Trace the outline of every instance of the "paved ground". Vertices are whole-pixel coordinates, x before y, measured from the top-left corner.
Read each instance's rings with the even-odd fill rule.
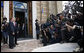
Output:
[[[47,46],[34,49],[32,52],[73,52],[75,49],[79,47],[77,43],[61,43],[63,44],[59,43],[54,43],[56,44],[52,44]]]
[[[17,45],[14,49],[10,49],[8,45],[8,44],[3,45],[1,48],[1,52],[31,52],[32,50],[43,46],[43,44],[41,44],[39,40],[33,39],[29,39],[31,40],[26,40],[18,41],[19,45]]]

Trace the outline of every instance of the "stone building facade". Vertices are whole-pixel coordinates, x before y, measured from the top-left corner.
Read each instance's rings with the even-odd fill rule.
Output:
[[[51,14],[56,15],[57,13],[61,13],[62,11],[62,7],[63,9],[62,5],[62,1],[37,1],[37,18],[39,21],[39,23],[44,23],[49,16]],[[43,13],[42,11],[43,9]]]
[[[45,23],[50,14],[52,14],[56,15],[57,13],[61,13],[63,9],[61,8],[63,8],[62,5],[62,1],[25,1],[27,4],[27,8],[28,14],[27,12],[28,18],[28,29],[27,27],[28,31],[28,35],[33,36],[31,37],[36,38],[36,31],[35,20],[38,19],[40,24]],[[7,18],[8,23],[10,19],[10,18],[14,17],[14,10],[13,5],[13,1],[2,1],[4,2],[4,6],[2,7],[4,7],[3,12],[3,16],[6,16]],[[23,2],[22,0],[21,2]],[[2,11],[2,10],[1,9],[1,11]]]

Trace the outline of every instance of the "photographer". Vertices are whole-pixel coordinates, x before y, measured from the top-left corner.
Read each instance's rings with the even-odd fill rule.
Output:
[[[3,38],[3,43],[6,44],[7,44],[8,40],[8,27],[7,18],[5,17],[3,18],[2,27],[2,38],[3,36],[2,40]]]
[[[35,20],[36,24],[35,22],[36,27],[36,31],[37,39],[39,39],[40,29],[40,27],[37,19]]]
[[[65,25],[66,27],[63,29],[61,29],[62,41],[65,42],[71,42],[73,40],[71,40],[76,34],[73,32],[76,30],[74,30],[76,26],[73,21],[74,20],[69,19],[69,21],[68,19]]]

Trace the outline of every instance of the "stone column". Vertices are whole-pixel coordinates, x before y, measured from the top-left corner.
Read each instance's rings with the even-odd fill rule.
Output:
[[[36,30],[35,21],[37,17],[37,3],[36,5],[37,1],[32,1],[32,13],[33,11],[32,16],[33,20],[32,18],[33,21],[32,22],[33,26],[32,24],[33,30],[33,38],[37,39],[35,38],[37,38],[36,34]]]

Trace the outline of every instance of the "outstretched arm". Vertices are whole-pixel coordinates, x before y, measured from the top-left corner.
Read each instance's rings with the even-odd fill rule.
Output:
[[[66,25],[66,26],[72,29],[75,29],[76,25],[72,26],[71,26],[67,24]]]

